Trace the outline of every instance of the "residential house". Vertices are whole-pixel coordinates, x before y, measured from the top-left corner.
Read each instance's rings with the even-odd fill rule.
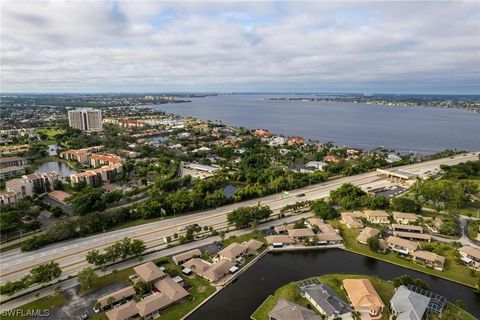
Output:
[[[321,161],[310,161],[305,164],[306,167],[313,168],[317,170],[324,171],[325,169],[328,165],[328,163]]]
[[[407,239],[414,241],[424,241],[431,242],[432,237],[428,234],[418,233],[414,232],[410,232],[394,231],[393,234],[394,236],[402,238]]]
[[[392,224],[392,227],[393,231],[408,232],[419,233],[423,233],[423,231],[424,231],[422,226],[411,225],[399,224]]]
[[[442,271],[444,266],[445,261],[445,257],[439,255],[432,252],[419,250],[412,253],[411,252],[412,261],[428,266],[429,266],[440,271]]]
[[[458,249],[461,257],[461,260],[465,262],[469,267],[476,269],[480,269],[480,249],[469,246],[464,246]]]
[[[319,284],[302,288],[302,293],[305,298],[327,319],[352,319],[352,310],[349,305],[341,298],[328,286],[322,283]]]
[[[197,258],[193,258],[189,260],[182,264],[182,266],[184,269],[184,273],[188,274],[191,272],[193,272],[201,276],[203,276],[204,272],[211,267],[212,264],[209,263],[201,259]]]
[[[365,210],[364,213],[366,218],[370,223],[379,224],[388,224],[390,215],[386,212],[382,210]]]
[[[407,225],[414,222],[418,221],[418,219],[417,215],[412,213],[406,213],[393,211],[392,214],[393,218],[397,223]]]
[[[147,262],[147,263],[137,266],[133,268],[138,279],[146,283],[152,283],[165,277],[166,275],[163,271],[158,268],[153,262]]]
[[[114,305],[123,300],[132,298],[135,294],[135,290],[132,285],[119,290],[104,296],[100,297],[97,301],[99,305],[101,310],[107,309],[111,304]]]
[[[362,244],[367,244],[367,240],[372,237],[374,237],[380,234],[380,232],[378,229],[369,227],[365,227],[356,238],[357,242],[361,243]]]
[[[269,320],[321,320],[322,318],[313,311],[297,304],[284,299],[282,297],[268,314]]]
[[[311,230],[313,229],[306,228],[302,228],[304,229],[291,229],[287,230],[288,234],[288,236],[296,242],[301,242],[307,239],[311,239],[315,237],[315,233]]]
[[[292,223],[290,224],[285,224],[279,225],[274,227],[274,231],[278,234],[287,234],[287,230],[289,229],[293,229],[294,228],[294,224]]]
[[[341,222],[347,226],[349,228],[359,228],[363,227],[363,223],[361,222],[359,218],[360,216],[354,214],[355,213],[347,212],[342,212],[341,215]],[[361,215],[362,216],[364,216],[362,212]]]
[[[247,251],[247,247],[241,244],[234,242],[218,252],[218,255],[220,259],[225,259],[233,262],[234,261],[238,258],[242,256]]]
[[[264,237],[266,238],[267,244],[273,248],[281,248],[285,246],[294,245],[295,241],[287,235],[272,235]]]
[[[349,299],[354,310],[359,312],[362,314],[368,314],[372,318],[381,318],[385,306],[383,302],[380,297],[371,283],[368,279],[344,279],[342,282],[343,286],[347,293]]]
[[[327,155],[324,157],[324,161],[328,163],[330,162],[333,163],[337,164],[341,162],[341,158],[335,155]]]
[[[422,320],[427,310],[428,306],[430,302],[430,298],[420,294],[412,291],[403,285],[401,285],[396,289],[395,293],[390,302],[390,306],[391,314],[398,320]]]
[[[290,145],[300,145],[304,143],[305,141],[306,140],[302,137],[295,136],[297,137],[289,137],[287,141],[287,144]]]
[[[191,258],[200,257],[202,254],[200,250],[198,249],[194,249],[174,256],[172,258],[173,262],[177,265],[179,265],[191,259]]]
[[[245,242],[241,244],[247,248],[246,253],[248,255],[252,255],[256,254],[258,250],[262,247],[264,243],[260,241],[253,239],[251,239],[246,242]]]
[[[229,260],[225,259],[220,259],[220,260],[211,265],[208,269],[203,272],[203,277],[207,279],[212,282],[215,282],[222,278],[226,275],[230,273],[230,271],[235,265],[235,263]]]
[[[332,245],[337,244],[341,244],[343,241],[343,239],[338,233],[334,232],[330,232],[328,233],[318,233],[317,236],[317,242],[319,245],[323,244]]]
[[[116,307],[110,310],[105,313],[108,319],[111,320],[126,320],[135,319],[138,312],[135,301],[131,300],[131,301]]]
[[[386,241],[388,246],[390,250],[394,251],[403,255],[409,255],[413,252],[419,249],[420,245],[416,242],[411,241],[397,237],[393,236],[389,236]]]

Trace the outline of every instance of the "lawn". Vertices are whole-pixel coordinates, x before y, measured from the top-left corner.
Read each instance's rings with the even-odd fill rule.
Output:
[[[443,312],[442,312],[441,316],[433,315],[429,315],[426,320],[475,320],[476,318],[467,312],[459,308],[455,305],[451,303],[447,303],[447,305]]]
[[[223,240],[222,243],[223,243],[225,247],[229,245],[234,242],[241,243],[247,241],[251,239],[255,239],[257,240],[265,243],[265,238],[264,234],[260,231],[253,231],[249,233],[236,236],[235,235]]]
[[[133,268],[129,268],[118,271],[115,271],[107,275],[98,277],[95,281],[93,285],[88,289],[81,289],[81,294],[84,295],[89,294],[109,285],[115,283],[123,283],[127,286],[129,284],[128,279],[129,275],[134,274]]]
[[[15,310],[22,310],[24,315],[26,315],[28,311],[33,312],[37,310],[43,311],[46,310],[50,310],[61,305],[65,304],[66,300],[63,294],[48,296],[36,300],[24,305]],[[31,317],[25,316],[3,316],[0,318],[5,319],[13,320],[22,319],[27,319]]]
[[[337,223],[335,228],[339,228],[344,239],[346,249],[357,253],[395,264],[414,270],[457,282],[463,284],[474,287],[480,278],[480,273],[478,272],[474,275],[472,275],[470,269],[464,265],[457,262],[456,255],[456,249],[452,248],[451,246],[433,242],[431,243],[420,243],[424,246],[433,248],[434,252],[446,257],[445,267],[443,271],[436,270],[434,269],[416,264],[391,252],[386,254],[372,252],[367,246],[356,242],[356,238],[360,232],[360,229],[349,229],[343,224]]]
[[[64,133],[64,131],[56,128],[51,127],[47,127],[45,128],[39,128],[35,130],[38,134],[42,134],[47,136],[49,142],[56,142],[56,136]]]
[[[329,286],[346,301],[348,301],[345,291],[341,287],[341,281],[346,278],[353,279],[369,279],[384,302],[387,305],[393,295],[394,290],[394,286],[392,282],[381,280],[375,277],[360,275],[338,274],[330,274],[317,277],[316,278],[323,283],[327,284]],[[254,313],[251,318],[255,320],[268,320],[268,314],[281,297],[303,306],[316,311],[305,298],[301,297],[296,290],[296,284],[292,282],[277,289],[274,295],[267,298],[263,303]],[[388,315],[386,311],[382,319],[388,319]]]
[[[18,242],[18,243],[11,245],[1,245],[0,248],[0,253],[1,253],[12,250],[20,248],[22,246],[22,242]],[[9,243],[4,243],[7,244]]]

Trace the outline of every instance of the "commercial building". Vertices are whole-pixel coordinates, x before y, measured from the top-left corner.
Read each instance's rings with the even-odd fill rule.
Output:
[[[344,279],[342,282],[343,286],[347,293],[349,299],[354,310],[367,315],[374,319],[382,317],[383,310],[385,306],[383,302],[380,297],[371,283],[368,279]]]
[[[70,127],[84,131],[102,131],[103,129],[102,111],[95,109],[77,109],[68,111],[68,118]]]

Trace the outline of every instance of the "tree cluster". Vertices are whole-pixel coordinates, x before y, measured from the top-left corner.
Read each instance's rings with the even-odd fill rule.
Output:
[[[123,240],[119,241],[108,247],[104,249],[104,253],[102,253],[98,250],[92,250],[87,253],[86,260],[88,263],[93,264],[97,266],[103,265],[117,261],[119,259],[125,259],[130,256],[139,256],[146,250],[146,246],[142,240],[136,239],[132,240],[128,238],[124,238]]]

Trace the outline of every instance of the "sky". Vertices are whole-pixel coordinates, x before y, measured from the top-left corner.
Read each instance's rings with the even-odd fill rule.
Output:
[[[339,92],[480,94],[480,1],[350,1],[280,1],[266,2],[245,1],[239,2],[175,1],[43,1],[4,0],[0,2],[1,16],[0,44],[1,48],[1,92],[224,92]]]

